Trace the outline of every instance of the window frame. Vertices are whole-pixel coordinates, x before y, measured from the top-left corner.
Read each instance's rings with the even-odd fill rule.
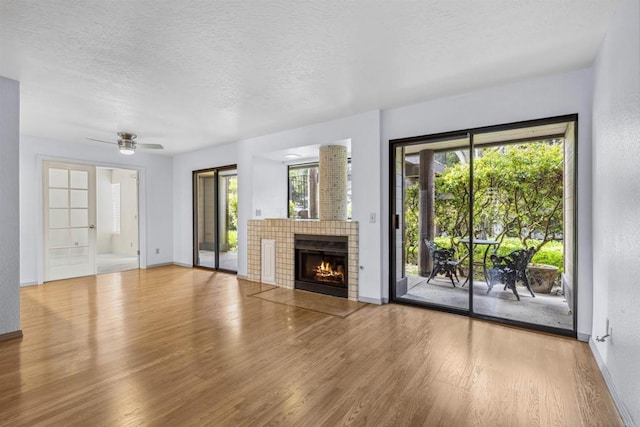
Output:
[[[307,161],[303,163],[293,163],[287,165],[287,173],[286,177],[287,181],[287,203],[286,205],[287,219],[301,220],[301,218],[293,217],[290,216],[289,207],[291,200],[291,186],[290,171],[293,169],[301,169],[314,167],[314,166],[319,168],[319,160],[314,161]],[[352,201],[351,187],[351,159],[350,156],[347,160],[348,164],[347,180],[348,196],[348,204],[347,209],[348,215],[347,219],[350,220],[352,219],[351,211]],[[310,220],[319,220],[319,218],[306,218]],[[320,176],[318,172],[318,181]]]

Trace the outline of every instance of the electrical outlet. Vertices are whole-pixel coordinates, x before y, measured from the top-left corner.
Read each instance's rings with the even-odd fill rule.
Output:
[[[157,247],[155,253],[158,254],[160,254],[160,249],[158,248]]]
[[[257,217],[261,216],[261,211],[260,209],[256,209],[255,212],[255,216]]]

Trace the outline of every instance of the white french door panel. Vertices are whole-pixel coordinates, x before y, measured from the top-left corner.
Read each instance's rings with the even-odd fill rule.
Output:
[[[96,201],[95,166],[43,161],[43,212],[44,234],[44,261],[45,281],[49,281],[95,274],[96,216]]]

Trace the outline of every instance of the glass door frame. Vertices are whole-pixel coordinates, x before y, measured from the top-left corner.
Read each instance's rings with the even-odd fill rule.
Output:
[[[228,272],[237,274],[237,270],[232,270],[220,268],[220,225],[219,210],[220,206],[219,199],[219,182],[220,172],[232,170],[237,170],[237,164],[223,166],[192,171],[192,214],[193,228],[192,245],[193,267],[216,271]],[[198,221],[199,221],[198,212],[198,178],[199,174],[213,172],[214,198],[213,197],[214,204],[213,209],[215,213],[215,227],[214,246],[215,250],[214,261],[214,266],[212,267],[201,265],[197,263],[199,256]]]
[[[492,321],[498,323],[577,338],[578,293],[581,291],[577,285],[578,257],[577,233],[578,215],[577,203],[578,197],[578,114],[560,116],[516,122],[420,136],[389,140],[389,234],[389,290],[390,302],[422,307],[455,314],[459,314],[474,318]],[[569,238],[573,247],[573,252],[572,256],[574,281],[572,295],[572,308],[573,326],[571,330],[559,328],[488,315],[475,312],[473,308],[474,299],[473,295],[474,279],[471,273],[469,279],[469,298],[468,309],[452,307],[430,302],[413,300],[406,298],[400,298],[396,293],[397,258],[396,241],[397,212],[396,193],[396,148],[469,136],[469,151],[474,154],[474,135],[499,131],[553,124],[563,122],[574,122],[573,173],[571,177],[573,184],[573,216],[574,232]],[[469,197],[469,230],[474,230],[474,220],[473,216],[474,208],[474,155],[470,155]],[[473,251],[469,251],[469,265],[473,265]],[[473,233],[469,233],[469,246],[473,247]],[[401,201],[405,200],[403,183]],[[401,175],[404,177],[404,163]],[[404,252],[402,258],[403,264],[405,259]],[[401,266],[405,278],[404,266]]]

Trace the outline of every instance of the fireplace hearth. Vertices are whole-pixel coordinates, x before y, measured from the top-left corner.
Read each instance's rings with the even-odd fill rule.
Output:
[[[348,236],[305,235],[296,234],[294,242],[295,254],[295,288],[315,292],[341,297],[348,298]]]

